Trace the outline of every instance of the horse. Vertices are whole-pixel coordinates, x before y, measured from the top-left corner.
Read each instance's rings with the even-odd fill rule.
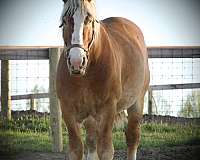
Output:
[[[85,159],[90,160],[109,160],[113,159],[114,151],[112,140],[112,131],[115,120],[118,116],[126,110],[128,115],[126,115],[128,122],[125,131],[127,147],[127,156],[128,160],[136,160],[136,154],[140,139],[140,123],[143,113],[144,96],[149,86],[149,72],[147,51],[143,35],[138,26],[129,20],[121,17],[112,17],[99,21],[96,12],[96,0],[63,0],[64,5],[61,17],[61,25],[63,34],[64,48],[58,63],[56,81],[56,89],[61,108],[63,118],[67,128],[69,141],[68,156],[68,160],[82,160],[86,151]],[[86,133],[86,145],[83,144],[81,133],[81,127],[85,127]]]

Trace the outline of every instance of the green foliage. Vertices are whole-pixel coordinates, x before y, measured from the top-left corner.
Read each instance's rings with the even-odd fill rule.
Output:
[[[44,97],[43,99],[35,99],[36,103],[36,110],[42,110],[44,112],[49,112],[49,106],[44,105],[45,101]],[[40,86],[36,84],[31,91],[31,93],[37,94],[38,93],[43,93],[48,92],[48,90],[47,92],[43,86]],[[31,108],[30,107],[30,104],[29,103],[31,102],[27,103],[27,109]]]
[[[51,151],[51,143],[49,134],[44,132],[43,133],[39,132],[34,132],[28,131],[24,132],[8,130],[5,130],[0,132],[0,141],[3,143],[0,143],[0,151],[3,152],[10,152],[35,151]]]
[[[36,84],[31,91],[33,93],[45,93],[46,91],[44,90],[46,89],[41,86],[39,86]]]
[[[155,147],[168,147],[176,145],[181,145],[190,143],[191,141],[195,139],[196,142],[200,142],[200,127],[196,125],[180,125],[174,124],[176,125],[162,124],[158,124],[153,123],[149,124],[144,124],[142,127],[141,146],[144,147],[148,148]]]
[[[49,132],[50,130],[50,122],[49,117],[45,116],[44,117],[30,116],[23,116],[17,119],[12,119],[9,121],[0,121],[0,126],[1,130],[8,130],[24,132]]]
[[[188,117],[186,118],[196,117],[200,117],[200,91],[193,91],[192,94],[187,96],[187,99],[183,106],[183,107],[179,113],[179,116]]]
[[[162,95],[160,91],[154,91],[153,102],[152,105],[153,113],[155,114],[166,115],[170,115],[171,105],[170,105],[168,100]],[[156,98],[155,100],[154,98],[155,96]]]
[[[120,131],[121,130],[116,131],[118,130],[114,131],[113,138],[113,142],[115,150],[116,149],[125,149],[126,148],[125,135],[123,131],[122,130]]]

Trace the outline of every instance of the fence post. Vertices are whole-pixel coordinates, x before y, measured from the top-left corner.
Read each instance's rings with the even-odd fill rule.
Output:
[[[33,110],[31,111],[36,110],[36,100],[35,100],[33,95],[31,95],[30,100],[30,110]]]
[[[50,120],[51,124],[52,140],[53,144],[52,148],[53,152],[61,152],[63,151],[63,147],[62,128],[62,116],[60,107],[59,102],[57,98],[56,91],[56,76],[57,66],[60,55],[60,48],[52,48],[50,49],[49,50],[49,76],[50,102]]]
[[[2,111],[3,119],[6,120],[10,120],[11,118],[11,90],[10,75],[9,60],[2,60],[1,63],[1,101]]]
[[[151,115],[152,115],[152,89],[153,88],[149,87],[148,92],[148,114]]]

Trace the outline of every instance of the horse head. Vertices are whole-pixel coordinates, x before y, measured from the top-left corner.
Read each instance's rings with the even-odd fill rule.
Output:
[[[85,75],[90,55],[90,50],[95,39],[96,35],[96,26],[98,21],[96,19],[96,13],[95,0],[63,0],[64,2],[64,7],[61,18],[62,23],[61,26],[63,26],[63,37],[65,45],[64,50],[68,69],[71,75]]]

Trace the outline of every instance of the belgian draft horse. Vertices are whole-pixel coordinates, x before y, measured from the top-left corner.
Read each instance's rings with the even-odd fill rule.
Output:
[[[119,113],[127,109],[128,117],[127,115],[128,122],[127,127],[125,132],[128,151],[128,160],[135,160],[140,138],[140,121],[142,117],[143,111],[144,96],[149,86],[149,74],[147,50],[144,41],[143,35],[141,31],[135,24],[128,20],[123,18],[108,18],[101,21],[97,21],[96,10],[96,5],[95,0],[64,0],[64,7],[61,18],[63,30],[64,50],[60,58],[57,70],[57,94],[60,102],[62,113],[69,135],[69,150],[68,158],[71,160],[82,160],[86,150],[86,160],[93,160],[97,159],[104,160],[109,160],[113,159],[114,151],[112,141],[112,131],[114,122]],[[81,137],[80,128],[82,123],[85,127],[86,131],[86,145],[85,150]]]

